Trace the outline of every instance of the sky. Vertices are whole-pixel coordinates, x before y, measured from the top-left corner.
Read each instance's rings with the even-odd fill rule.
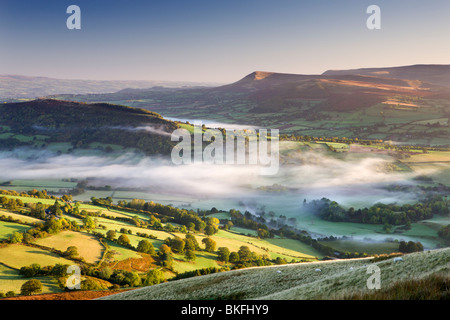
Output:
[[[417,64],[450,64],[450,1],[444,0],[326,0],[153,0],[141,1],[85,0],[57,1],[39,0],[0,0],[0,74],[13,74],[71,79],[110,80],[153,80],[228,83],[236,81],[254,71],[265,71],[304,74],[319,74],[330,69],[345,69],[367,67],[384,67]],[[81,30],[69,30],[65,24],[69,16],[65,11],[69,5],[78,5],[81,10]],[[369,5],[378,5],[381,10],[381,30],[369,30],[365,24],[370,15],[366,12]]]

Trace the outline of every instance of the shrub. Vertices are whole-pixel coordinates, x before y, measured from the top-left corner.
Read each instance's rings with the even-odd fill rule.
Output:
[[[144,285],[147,286],[155,285],[160,283],[165,282],[165,278],[163,272],[157,269],[151,269],[147,274],[147,276],[144,282]]]
[[[42,284],[39,280],[33,279],[24,283],[21,287],[21,294],[27,296],[29,296],[33,294],[34,293],[38,293],[42,292],[42,288],[43,288]]]

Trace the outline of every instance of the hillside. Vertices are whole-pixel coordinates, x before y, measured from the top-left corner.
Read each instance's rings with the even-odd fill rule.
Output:
[[[450,86],[450,65],[413,65],[411,66],[392,67],[382,68],[366,68],[347,70],[329,70],[323,73],[324,76],[356,75],[372,76],[382,78],[392,78],[410,80],[417,80],[430,83],[436,85],[448,87]]]
[[[359,292],[370,292],[366,287],[367,280],[370,275],[366,273],[368,265],[375,264],[381,269],[381,290],[389,289],[396,282],[422,279],[433,274],[443,274],[448,276],[450,257],[450,248],[425,252],[403,255],[403,261],[395,262],[391,259],[371,263],[370,258],[309,263],[292,264],[279,266],[261,267],[226,272],[181,280],[130,291],[102,298],[102,300],[185,300],[234,299],[262,299],[279,300],[302,299],[332,299]],[[319,267],[321,271],[315,271]]]
[[[44,284],[42,294],[59,293],[65,288],[58,285],[59,278],[66,276],[66,267],[75,263],[83,268],[82,279],[97,283],[88,287],[90,291],[148,286],[149,272],[160,272],[162,279],[183,278],[194,276],[199,272],[203,274],[256,265],[269,265],[305,261],[316,261],[324,256],[312,246],[296,240],[278,237],[274,239],[262,239],[252,234],[252,229],[219,226],[220,220],[209,216],[209,211],[189,211],[148,201],[145,211],[135,209],[130,206],[140,202],[136,199],[129,202],[122,200],[120,207],[105,199],[92,198],[91,203],[72,202],[70,195],[59,198],[37,190],[19,193],[15,191],[0,190],[0,285],[0,299],[8,292],[19,293],[23,284],[31,278],[36,278]],[[240,255],[234,260],[221,258],[219,247]],[[58,297],[43,296],[42,299],[70,299],[75,297],[58,295]],[[74,245],[77,249],[69,256],[65,250]],[[32,264],[36,264],[32,272],[25,269]],[[212,235],[207,226],[214,228]],[[46,211],[55,212],[47,215]],[[77,298],[85,296],[80,293]],[[189,250],[192,256],[187,256]]]
[[[162,114],[166,117],[212,120],[218,122],[258,126],[279,129],[283,134],[392,140],[398,142],[423,145],[448,145],[450,134],[449,124],[450,110],[450,85],[449,66],[415,66],[392,68],[328,71],[321,75],[288,74],[262,71],[256,71],[231,84],[212,88],[132,90],[100,95],[60,95],[55,97],[61,99],[89,102],[108,102],[148,109]]]
[[[8,103],[0,104],[0,111],[2,115],[0,122],[0,149],[11,149],[15,147],[49,148],[53,151],[66,152],[76,149],[97,149],[105,151],[112,151],[118,148],[134,148],[148,154],[169,153],[172,145],[168,134],[178,127],[175,123],[164,119],[158,114],[147,110],[105,103],[99,103],[89,104],[47,99],[40,99],[31,101],[18,103]]]

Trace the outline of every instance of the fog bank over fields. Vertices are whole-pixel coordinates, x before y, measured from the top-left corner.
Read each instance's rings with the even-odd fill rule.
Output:
[[[138,156],[129,152],[117,157],[95,156],[76,156],[67,154],[59,155],[49,153],[44,150],[39,151],[22,149],[11,152],[0,153],[0,178],[4,181],[19,179],[61,179],[65,178],[90,179],[90,184],[97,186],[110,185],[114,188],[136,188],[153,192],[186,195],[196,198],[230,198],[243,199],[254,197],[258,198],[258,194],[278,195],[291,192],[298,194],[302,198],[315,199],[325,197],[345,203],[347,198],[366,196],[375,196],[381,201],[389,199],[395,201],[395,194],[378,188],[390,184],[412,184],[411,180],[417,173],[408,173],[390,172],[385,169],[390,162],[385,159],[373,157],[354,159],[338,159],[313,152],[304,152],[295,160],[297,164],[282,165],[277,175],[271,176],[261,176],[259,166],[201,164],[173,165],[169,159]]]
[[[379,202],[386,203],[411,203],[416,201],[420,195],[410,190],[406,192],[388,190],[387,186],[396,185],[416,185],[414,177],[420,174],[430,174],[432,171],[414,172],[401,172],[388,170],[393,160],[372,155],[354,157],[352,154],[335,157],[326,153],[313,151],[297,152],[289,155],[289,162],[285,161],[286,156],[282,155],[282,164],[277,174],[273,176],[261,176],[259,166],[199,164],[175,165],[168,158],[148,157],[131,153],[127,153],[117,156],[76,156],[72,154],[56,154],[45,150],[17,149],[13,152],[0,152],[0,183],[12,180],[36,180],[38,187],[40,180],[57,180],[75,178],[81,180],[88,178],[90,186],[103,187],[108,184],[114,190],[106,191],[89,191],[74,198],[88,200],[91,196],[102,197],[112,196],[114,200],[139,198],[189,209],[210,209],[214,207],[220,210],[238,209],[242,212],[248,211],[254,214],[269,213],[276,218],[282,215],[288,218],[295,218],[297,227],[310,232],[313,237],[328,235],[340,236],[349,235],[361,241],[367,237],[380,240],[386,238],[386,234],[380,234],[371,226],[323,221],[318,218],[304,206],[304,201],[318,200],[324,197],[336,201],[345,207],[364,208]]]

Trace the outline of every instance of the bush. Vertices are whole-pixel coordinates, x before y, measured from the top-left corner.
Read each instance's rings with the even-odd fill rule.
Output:
[[[186,250],[185,255],[186,260],[189,261],[194,261],[196,260],[196,256],[194,251],[192,250]]]
[[[95,281],[91,279],[88,279],[81,281],[81,290],[98,290],[102,289],[100,285]]]
[[[71,259],[79,257],[79,255],[78,250],[76,246],[69,246],[66,251],[65,251],[63,255],[68,258]]]
[[[230,252],[228,248],[226,247],[221,247],[219,248],[218,249],[218,260],[223,262],[228,263],[230,256]]]
[[[144,282],[144,285],[147,286],[155,285],[160,283],[165,282],[165,278],[163,272],[157,269],[151,269],[147,274],[147,276]]]
[[[27,296],[29,296],[33,294],[34,293],[38,293],[42,292],[42,288],[43,288],[42,284],[39,280],[33,279],[24,283],[21,287],[21,294]]]
[[[151,255],[155,254],[155,250],[151,242],[147,240],[141,240],[138,245],[137,247],[137,251],[139,252],[146,253]]]
[[[216,247],[216,242],[210,238],[204,238],[202,241],[203,244],[205,244],[205,250],[209,252],[214,252]]]

